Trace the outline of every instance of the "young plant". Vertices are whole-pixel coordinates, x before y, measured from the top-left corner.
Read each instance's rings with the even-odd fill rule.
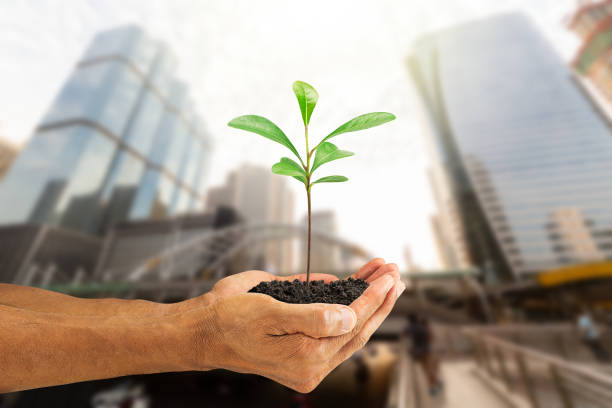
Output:
[[[272,166],[272,173],[293,177],[304,184],[307,196],[308,217],[307,258],[307,283],[310,279],[311,229],[311,189],[315,184],[324,183],[345,182],[349,178],[339,175],[331,175],[312,180],[313,173],[322,165],[329,162],[354,155],[352,152],[340,149],[327,140],[341,134],[366,129],[383,124],[395,119],[394,114],[383,112],[374,112],[361,115],[354,118],[340,126],[321,140],[316,146],[310,149],[309,144],[308,126],[319,95],[313,87],[303,81],[294,81],[293,90],[297,98],[301,112],[305,130],[305,162],[302,158],[290,140],[281,129],[269,120],[263,117],[255,115],[246,115],[235,118],[229,122],[228,126],[252,132],[258,134],[285,146],[297,157],[299,163],[287,157],[281,158],[279,162]]]

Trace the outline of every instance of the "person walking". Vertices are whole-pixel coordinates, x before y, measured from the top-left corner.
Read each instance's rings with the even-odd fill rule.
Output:
[[[587,309],[583,307],[578,313],[576,324],[583,341],[591,351],[596,359],[600,362],[610,362],[610,356],[601,341],[600,332]]]
[[[409,324],[407,327],[407,333],[411,339],[411,348],[410,353],[412,357],[421,367],[426,376],[431,396],[437,395],[442,388],[442,384],[438,376],[438,365],[436,357],[432,354],[432,348],[434,337],[427,318],[419,316],[415,314],[409,314]]]

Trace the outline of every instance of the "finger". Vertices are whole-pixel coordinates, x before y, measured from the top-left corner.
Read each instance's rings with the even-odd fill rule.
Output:
[[[370,285],[359,298],[354,301],[350,306],[354,310],[357,317],[357,322],[354,329],[349,333],[336,337],[325,339],[325,352],[330,356],[334,355],[358,333],[360,332],[363,326],[383,303],[388,293],[394,286],[396,282],[391,275],[386,275],[369,284]]]
[[[290,304],[278,302],[281,306],[275,305],[275,313],[284,334],[290,334],[301,333],[314,338],[337,336],[351,332],[354,328],[357,322],[357,317],[353,309],[344,305],[316,303],[312,304]]]
[[[400,281],[395,284],[392,290],[389,291],[382,305],[361,328],[357,335],[344,345],[336,355],[330,359],[330,368],[335,367],[344,361],[367,343],[372,335],[387,317],[392,310],[397,300],[406,287],[404,283]]]
[[[311,281],[322,280],[326,283],[330,283],[330,282],[338,280],[337,276],[329,274],[317,273],[311,273],[310,278]],[[283,280],[283,281],[287,280],[292,281],[296,279],[303,281],[306,281],[308,275],[304,274],[300,274],[296,275],[286,276],[281,276],[277,277],[277,280]]]
[[[358,298],[349,306],[354,310],[357,317],[357,325],[355,332],[359,331],[361,327],[374,313],[383,303],[389,291],[394,285],[396,281],[391,275],[385,275],[380,278],[370,283],[370,285],[359,298]]]
[[[375,280],[385,274],[389,274],[393,276],[394,279],[399,280],[400,276],[399,275],[399,269],[396,263],[390,263],[381,266],[371,275],[365,280],[370,282]]]
[[[385,264],[385,260],[381,258],[375,258],[370,261],[360,268],[353,276],[353,277],[357,279],[361,279],[365,280],[381,266]]]

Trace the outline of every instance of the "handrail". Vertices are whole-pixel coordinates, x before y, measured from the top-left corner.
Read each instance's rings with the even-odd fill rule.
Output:
[[[520,345],[488,335],[480,333],[472,329],[468,329],[464,328],[463,331],[468,335],[477,337],[482,341],[496,345],[509,351],[521,353],[526,356],[546,363],[553,364],[569,373],[575,373],[599,382],[612,388],[612,376],[603,373],[562,359],[553,355]]]
[[[612,395],[612,376],[607,374],[563,359],[553,355],[489,335],[473,328],[463,328],[462,333],[471,340],[474,348],[477,365],[485,371],[487,375],[482,375],[483,380],[495,386],[495,376],[504,383],[507,390],[506,399],[511,403],[516,403],[519,396],[511,393],[516,392],[516,380],[520,381],[528,403],[533,408],[544,408],[550,405],[550,397],[559,400],[564,408],[576,408],[586,401],[594,402],[596,406],[611,408]],[[508,368],[508,359],[511,355],[514,360],[518,377],[515,379]],[[542,380],[546,381],[553,386],[541,388]],[[538,368],[530,367],[533,363],[537,363]],[[540,381],[534,381],[534,375],[539,377]]]

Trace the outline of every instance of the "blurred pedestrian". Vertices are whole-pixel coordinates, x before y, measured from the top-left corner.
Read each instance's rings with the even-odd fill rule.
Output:
[[[597,360],[601,362],[609,362],[610,358],[609,354],[601,342],[599,330],[595,324],[590,314],[586,308],[582,307],[577,314],[577,319],[576,321],[577,327],[583,341],[589,348]]]
[[[430,392],[433,395],[438,394],[442,388],[442,384],[438,376],[438,361],[436,357],[432,352],[432,348],[434,337],[427,318],[419,316],[415,314],[409,314],[409,324],[407,327],[407,333],[411,339],[411,348],[410,352],[412,357],[421,367],[426,376]]]
[[[356,366],[354,376],[355,374],[355,382],[357,390],[356,394],[362,403],[364,407],[368,407],[372,406],[368,389],[368,385],[370,378],[370,370],[368,365],[364,358],[364,354],[362,351],[357,353],[353,356],[353,360]]]

